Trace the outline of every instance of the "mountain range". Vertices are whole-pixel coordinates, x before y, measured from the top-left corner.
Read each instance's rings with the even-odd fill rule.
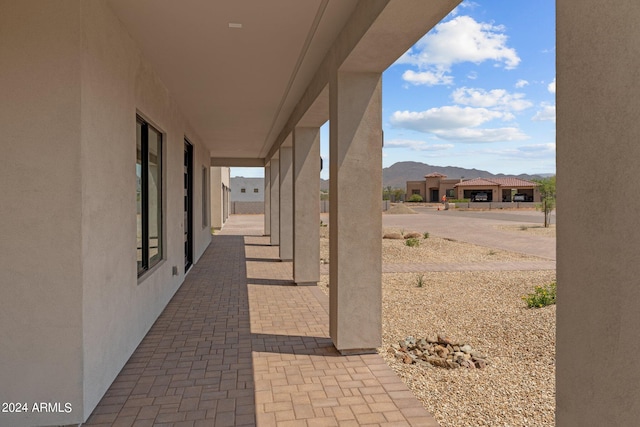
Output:
[[[554,175],[552,174],[541,174],[537,175],[523,174],[516,175],[494,174],[485,170],[473,169],[469,169],[452,166],[435,166],[419,162],[409,161],[405,161],[395,163],[389,167],[383,168],[383,187],[389,187],[406,189],[406,181],[414,181],[423,180],[426,175],[435,172],[441,173],[452,179],[495,178],[515,177],[526,180],[539,179]],[[321,180],[321,189],[328,190],[329,184],[329,180]]]

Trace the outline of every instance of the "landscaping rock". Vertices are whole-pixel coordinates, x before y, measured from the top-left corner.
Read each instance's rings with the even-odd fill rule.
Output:
[[[420,233],[416,232],[411,232],[404,235],[404,239],[415,238],[421,238],[424,236]]]
[[[461,343],[457,343],[441,332],[436,338],[430,337],[418,339],[410,336],[393,345],[388,349],[389,353],[393,354],[405,364],[427,363],[433,366],[450,369],[454,369],[462,367],[469,369],[482,369],[486,367],[488,363],[485,357],[468,344]]]
[[[383,239],[393,239],[402,240],[403,238],[402,234],[398,233],[387,233],[383,235]]]

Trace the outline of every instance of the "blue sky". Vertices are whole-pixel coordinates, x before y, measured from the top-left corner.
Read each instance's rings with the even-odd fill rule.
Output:
[[[459,6],[383,73],[383,109],[382,116],[385,144],[383,151],[383,166],[387,167],[397,162],[411,160],[439,166],[455,166],[487,170],[493,173],[519,174],[555,173],[555,0],[518,1],[498,0],[464,0]],[[328,179],[328,123],[321,129],[321,154],[325,161],[322,177]],[[232,168],[232,176],[264,176],[261,169]]]

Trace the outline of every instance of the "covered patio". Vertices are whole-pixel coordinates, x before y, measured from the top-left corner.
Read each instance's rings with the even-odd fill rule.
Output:
[[[432,421],[373,353],[381,342],[381,219],[383,122],[382,73],[458,4],[461,0],[272,0],[268,1],[26,0],[0,2],[0,73],[1,101],[0,212],[0,325],[0,401],[41,405],[52,411],[0,412],[0,424],[15,426],[78,425],[91,417],[91,424],[197,423],[285,423],[299,417],[309,423],[400,423],[429,425]],[[557,426],[636,425],[640,414],[640,367],[638,329],[640,322],[640,232],[636,181],[629,179],[640,160],[639,136],[640,2],[557,1],[557,124],[558,205]],[[263,167],[267,184],[264,225],[253,236],[231,235],[232,226],[210,244],[210,167]],[[319,128],[330,120],[330,300],[320,299],[308,285],[318,281]],[[584,204],[585,195],[597,194],[598,204]]]

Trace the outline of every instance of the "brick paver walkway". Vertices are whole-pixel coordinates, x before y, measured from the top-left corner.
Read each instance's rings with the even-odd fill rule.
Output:
[[[251,221],[243,226],[241,218],[233,217],[223,231],[215,236],[211,245],[190,272],[185,281],[114,382],[86,424],[93,426],[229,426],[233,425],[286,426],[348,426],[352,425],[437,426],[435,421],[379,355],[341,356],[334,348],[328,336],[328,298],[315,287],[292,286],[291,264],[276,261],[278,247],[268,247],[268,239],[259,235],[261,228],[251,227]]]

